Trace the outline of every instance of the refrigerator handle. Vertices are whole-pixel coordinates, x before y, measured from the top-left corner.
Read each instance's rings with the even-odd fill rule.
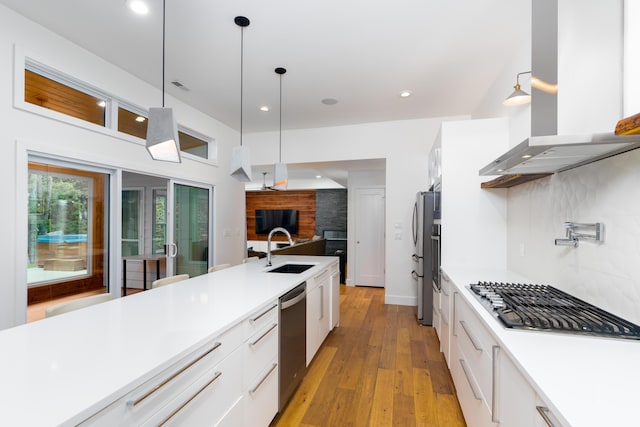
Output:
[[[417,201],[414,205],[412,221],[412,233],[414,245],[418,244],[417,243]]]

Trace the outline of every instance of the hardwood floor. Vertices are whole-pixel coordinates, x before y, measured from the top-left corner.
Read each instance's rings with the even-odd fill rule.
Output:
[[[283,412],[271,423],[271,427],[370,426],[380,427],[389,426],[466,426],[459,406],[451,378],[439,346],[438,339],[433,328],[417,325],[413,307],[384,304],[384,288],[348,287],[341,285],[341,313],[340,326],[330,333],[308,368],[306,376]]]

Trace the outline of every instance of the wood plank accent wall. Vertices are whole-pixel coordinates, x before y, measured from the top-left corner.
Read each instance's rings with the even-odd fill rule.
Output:
[[[247,240],[267,240],[267,235],[256,235],[255,230],[256,218],[255,211],[259,209],[293,209],[298,210],[298,234],[291,237],[297,238],[310,238],[315,234],[316,218],[316,194],[315,190],[304,190],[270,191],[246,191],[246,208]],[[286,241],[286,236],[279,234],[273,236],[273,240],[282,241]]]

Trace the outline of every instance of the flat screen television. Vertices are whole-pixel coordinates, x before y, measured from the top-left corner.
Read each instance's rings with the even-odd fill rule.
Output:
[[[270,210],[255,210],[256,222],[256,234],[268,234],[274,227],[283,227],[293,235],[298,233],[298,211],[289,209],[272,209]]]

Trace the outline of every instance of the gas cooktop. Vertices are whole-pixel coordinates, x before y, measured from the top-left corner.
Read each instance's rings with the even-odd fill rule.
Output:
[[[469,285],[471,290],[487,309],[491,312],[508,328],[571,333],[609,337],[623,338],[640,340],[640,326],[614,315],[551,286],[542,285],[484,282]]]

